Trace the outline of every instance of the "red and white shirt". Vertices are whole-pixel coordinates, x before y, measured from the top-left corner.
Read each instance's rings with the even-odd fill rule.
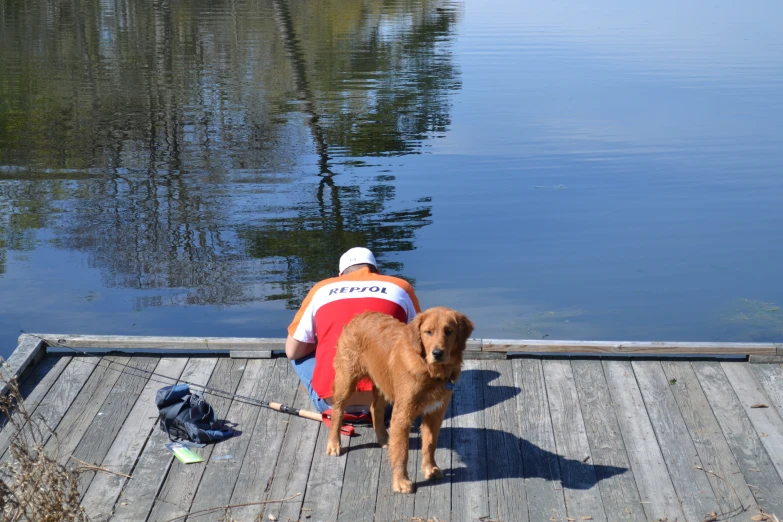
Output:
[[[409,323],[420,310],[419,303],[412,287],[409,283],[399,278],[372,273],[367,267],[345,275],[321,281],[312,288],[306,297],[288,329],[288,333],[296,340],[306,343],[317,343],[315,367],[312,384],[314,391],[322,398],[331,397],[334,374],[333,362],[337,342],[344,327],[354,316],[369,311],[381,312],[392,316],[404,323]],[[372,389],[372,383],[367,379],[363,379],[357,386],[358,391],[367,391]]]

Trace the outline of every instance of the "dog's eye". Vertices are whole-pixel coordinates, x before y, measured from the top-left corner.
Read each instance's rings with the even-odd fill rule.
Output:
[[[425,335],[426,334],[430,336],[434,333],[430,330],[426,330],[428,331],[425,331]]]
[[[446,336],[450,336],[452,334],[452,330],[450,328],[446,328],[445,331],[444,330]]]

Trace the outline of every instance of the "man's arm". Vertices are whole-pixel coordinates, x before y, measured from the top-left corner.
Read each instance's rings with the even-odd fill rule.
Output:
[[[286,339],[285,348],[285,352],[288,359],[291,360],[298,359],[312,353],[316,348],[316,343],[306,343],[297,340],[290,335],[288,335]]]

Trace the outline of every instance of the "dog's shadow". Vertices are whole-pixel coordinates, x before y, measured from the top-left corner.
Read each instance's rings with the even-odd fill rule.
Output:
[[[590,462],[567,458],[542,448],[514,434],[490,428],[471,428],[442,426],[437,447],[451,449],[456,458],[463,462],[438,462],[444,474],[444,478],[454,483],[517,478],[539,478],[549,481],[560,482],[564,488],[581,490],[595,487],[598,482],[626,472],[627,468],[604,465],[594,465]],[[459,400],[459,407],[455,407],[453,398],[445,419],[471,414],[515,398],[521,391],[518,387],[490,384],[501,376],[498,372],[490,370],[464,370],[456,386],[470,386],[477,394],[470,400]],[[411,432],[410,449],[421,451],[421,441],[419,433],[420,419],[417,419]],[[378,446],[369,442],[351,446],[349,451]],[[420,481],[416,485],[420,487],[437,483],[433,481]]]
[[[511,433],[493,429],[488,429],[444,427],[441,432],[441,442],[445,443],[450,438],[454,452],[464,460],[465,467],[456,467],[454,461],[449,469],[444,469],[444,475],[454,483],[475,481],[484,478],[488,480],[511,478],[539,478],[549,481],[561,482],[564,488],[581,490],[593,488],[600,481],[626,472],[627,468],[589,463],[581,460],[567,458],[542,448]],[[480,458],[481,453],[462,456],[460,450],[460,442],[473,440],[481,442],[481,437],[486,437],[486,458]],[[416,444],[420,446],[420,438],[416,437]],[[428,484],[424,482],[418,485]]]
[[[482,428],[442,427],[437,448],[448,448],[451,443],[452,454],[465,464],[443,462],[442,455],[438,461],[446,480],[456,483],[519,478],[523,479],[539,478],[549,481],[560,482],[564,488],[580,490],[594,488],[600,481],[627,472],[627,468],[615,466],[598,465],[564,457],[540,447],[511,433],[493,429]],[[420,436],[412,430],[409,449],[419,452],[421,448]],[[350,446],[349,452],[377,446],[374,442]],[[438,481],[423,480],[416,483],[416,487],[435,485]],[[411,474],[412,479],[417,475]]]
[[[462,371],[456,386],[455,395],[460,393],[460,387],[470,386],[483,390],[483,400],[477,401],[468,401],[459,408],[459,413],[454,406],[454,398],[452,398],[452,404],[447,411],[445,418],[450,419],[462,415],[467,415],[496,405],[506,401],[512,399],[520,393],[521,389],[515,386],[510,386],[490,384],[500,377],[500,373],[493,370],[476,370],[470,369]]]

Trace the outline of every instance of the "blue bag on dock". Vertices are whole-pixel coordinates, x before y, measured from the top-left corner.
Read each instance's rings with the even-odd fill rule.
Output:
[[[159,412],[159,427],[168,434],[170,441],[188,441],[196,443],[208,443],[217,442],[233,435],[233,430],[220,428],[213,409],[203,398],[200,394],[191,393],[188,384],[177,384],[159,389],[156,395],[156,402]]]

